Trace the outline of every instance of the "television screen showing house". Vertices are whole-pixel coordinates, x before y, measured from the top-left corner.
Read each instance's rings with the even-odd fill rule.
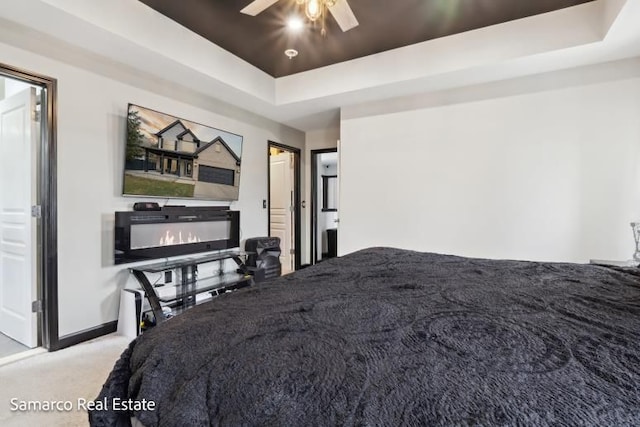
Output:
[[[243,137],[233,133],[196,123],[135,105],[129,104],[127,118],[127,136],[123,185],[123,195],[176,198],[191,198],[215,200],[237,200],[239,193],[242,145]]]

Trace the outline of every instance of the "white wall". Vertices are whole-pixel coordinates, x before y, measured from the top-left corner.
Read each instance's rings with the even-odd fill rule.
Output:
[[[640,77],[537,92],[536,85],[518,87],[517,95],[490,99],[365,116],[344,114],[341,124],[341,179],[339,253],[344,254],[366,247],[382,245],[476,257],[585,262],[592,258],[625,260],[631,258],[634,248],[629,222],[640,217]]]
[[[304,134],[253,115],[236,111],[209,98],[195,96],[187,91],[181,92],[171,88],[175,95],[170,97],[159,95],[170,89],[160,86],[152,90],[144,89],[52,59],[0,43],[0,55],[4,63],[58,79],[58,115],[57,119],[58,165],[58,259],[59,328],[61,337],[117,319],[119,291],[129,277],[127,266],[113,266],[113,228],[114,210],[130,210],[136,199],[121,197],[125,134],[126,103],[132,103],[243,135],[242,171],[239,200],[230,206],[241,211],[241,238],[267,234],[267,210],[262,208],[262,200],[267,198],[267,141],[272,140],[300,148],[304,148]],[[216,204],[211,202],[187,201],[191,205]]]

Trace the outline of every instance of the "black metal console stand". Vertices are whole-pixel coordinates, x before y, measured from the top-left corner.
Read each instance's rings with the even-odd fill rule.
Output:
[[[171,314],[177,314],[191,307],[196,304],[196,295],[208,292],[215,296],[230,290],[252,285],[253,279],[248,270],[243,259],[243,254],[236,251],[226,251],[208,255],[158,263],[130,268],[131,272],[140,284],[148,301],[157,324],[166,320],[163,307],[171,309]],[[153,286],[147,277],[147,273],[162,273],[170,270],[180,272],[180,279],[178,284],[159,287]],[[198,278],[198,265],[217,261],[221,263],[218,274],[210,277]],[[238,267],[237,271],[231,272],[224,272],[222,268],[222,262],[227,259],[232,259]]]

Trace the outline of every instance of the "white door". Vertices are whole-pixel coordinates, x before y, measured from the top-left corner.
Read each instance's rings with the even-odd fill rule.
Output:
[[[293,186],[293,153],[284,153],[270,156],[270,229],[269,234],[273,237],[279,237],[281,242],[281,260],[283,275],[294,270],[294,257],[291,255],[294,249],[293,238],[294,229],[293,220],[293,201],[294,197]]]
[[[31,216],[31,207],[34,203],[36,191],[36,178],[37,129],[35,118],[36,95],[35,88],[29,88],[0,102],[0,332],[16,340],[29,347],[37,347],[37,316],[32,311],[31,303],[36,299],[37,292],[36,255],[36,222]]]

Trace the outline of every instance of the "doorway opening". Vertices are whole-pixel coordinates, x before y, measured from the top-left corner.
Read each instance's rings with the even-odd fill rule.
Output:
[[[323,260],[337,256],[338,209],[338,157],[337,148],[331,148],[311,151],[311,225],[310,246],[311,262],[314,264]]]
[[[34,348],[41,346],[53,351],[58,346],[57,311],[57,289],[55,151],[55,80],[5,65],[0,63],[0,363],[16,358]]]
[[[268,146],[268,224],[269,236],[280,238],[282,274],[286,274],[300,268],[301,262],[301,226],[300,199],[300,150],[296,148],[269,141]]]

